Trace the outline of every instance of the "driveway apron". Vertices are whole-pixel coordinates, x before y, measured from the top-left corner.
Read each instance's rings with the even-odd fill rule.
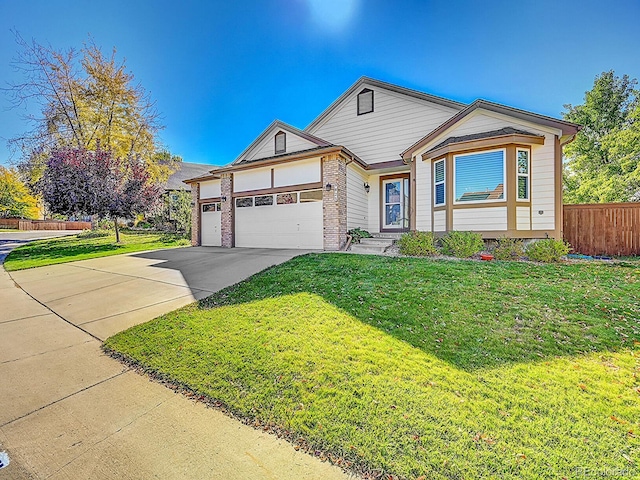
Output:
[[[349,477],[339,469],[293,449],[288,443],[244,425],[218,411],[208,408],[143,377],[102,353],[101,341],[114,333],[192,302],[268,267],[285,261],[302,252],[297,251],[195,247],[131,254],[8,273],[0,268],[0,450],[8,455],[10,464],[0,469],[0,479],[147,479],[151,478],[210,479],[344,479]]]

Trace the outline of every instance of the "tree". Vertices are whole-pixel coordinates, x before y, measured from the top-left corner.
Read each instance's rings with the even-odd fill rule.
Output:
[[[64,51],[41,45],[34,41],[28,43],[16,33],[16,38],[20,51],[14,62],[14,67],[23,74],[24,81],[10,86],[8,90],[16,107],[36,102],[41,113],[26,118],[32,128],[22,136],[13,139],[8,143],[23,153],[20,163],[21,172],[30,177],[30,183],[34,184],[43,173],[45,164],[54,150],[68,148],[95,150],[98,145],[112,152],[115,158],[123,159],[135,157],[145,162],[154,180],[164,181],[171,172],[170,166],[158,163],[154,155],[159,148],[157,134],[160,128],[158,112],[143,87],[134,83],[134,76],[126,70],[125,62],[116,62],[115,48],[108,57],[90,40],[79,52],[73,49]]]
[[[38,217],[39,211],[36,198],[31,195],[25,184],[21,182],[16,171],[0,166],[0,217],[7,218],[27,218],[34,219]]]
[[[577,106],[565,105],[563,116],[566,120],[582,125],[583,129],[577,134],[574,141],[565,147],[565,190],[564,200],[568,203],[594,203],[631,201],[640,199],[640,93],[635,88],[638,80],[630,79],[626,74],[618,78],[612,70],[596,76],[593,89],[585,93],[585,103]]]
[[[98,144],[94,150],[69,147],[54,150],[47,163],[43,175],[36,185],[52,212],[64,215],[92,215],[107,216],[113,219],[115,224],[116,241],[120,242],[117,219],[122,217],[127,218],[149,211],[155,205],[161,193],[161,187],[153,181],[145,163],[138,158],[131,155],[125,159],[117,159],[110,150],[104,149]]]

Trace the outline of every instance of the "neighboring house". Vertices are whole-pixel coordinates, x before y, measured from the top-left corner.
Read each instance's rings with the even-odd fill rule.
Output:
[[[562,238],[562,146],[571,141],[580,127],[568,122],[481,100],[468,105],[363,77],[346,91],[303,131],[276,120],[230,164],[204,175],[185,181],[191,185],[194,205],[192,244],[198,245],[339,250],[345,245],[348,230],[357,227],[376,233],[395,233],[411,230],[430,231],[440,234],[453,230],[469,230],[481,232],[484,238],[514,237],[519,238]]]

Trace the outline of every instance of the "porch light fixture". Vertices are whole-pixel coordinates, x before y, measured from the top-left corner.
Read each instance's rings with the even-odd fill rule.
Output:
[[[327,191],[331,191],[333,187],[332,184],[328,183],[327,183],[325,187],[326,192]]]
[[[366,183],[365,181],[364,185],[364,189],[367,194],[370,192],[370,186],[367,181]]]
[[[227,198],[226,196],[221,196],[221,202],[226,202]]]

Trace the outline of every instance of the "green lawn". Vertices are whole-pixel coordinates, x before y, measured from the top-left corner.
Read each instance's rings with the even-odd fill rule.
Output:
[[[230,412],[252,424],[277,431],[298,446],[356,470],[427,479],[640,477],[640,264],[609,264],[535,265],[526,263],[453,261],[332,254],[306,255],[268,270],[204,300],[114,336],[105,342],[106,351],[117,351],[151,373],[220,403]]]
[[[154,249],[167,248],[189,245],[190,241],[182,236],[172,234],[125,231],[120,233],[121,244],[115,243],[115,232],[105,236],[91,232],[78,235],[35,241],[19,247],[10,252],[4,263],[4,267],[7,271],[11,271],[101,257]]]

